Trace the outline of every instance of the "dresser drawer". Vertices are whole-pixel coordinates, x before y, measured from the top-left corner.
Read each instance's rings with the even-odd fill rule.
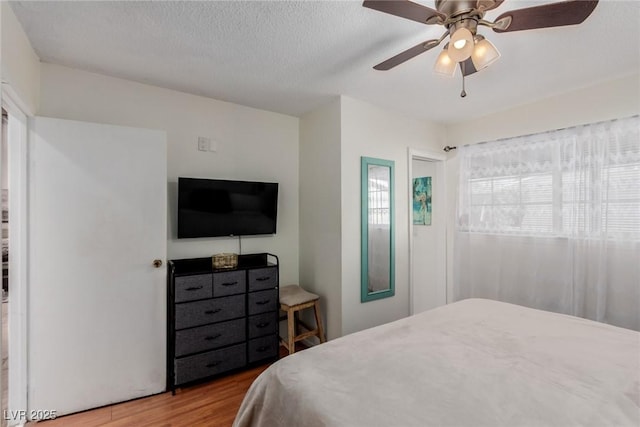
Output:
[[[181,276],[175,277],[175,301],[176,303],[201,299],[210,298],[213,296],[212,285],[212,274],[200,274],[202,275]]]
[[[248,314],[251,315],[277,310],[278,306],[278,289],[273,289],[269,290],[250,293],[248,293]]]
[[[277,312],[275,311],[265,313],[252,316],[248,317],[248,338],[250,339],[262,336],[264,335],[276,333],[278,331]]]
[[[237,368],[243,367],[246,363],[246,343],[244,343],[222,349],[187,357],[176,359],[174,363],[175,371],[175,384],[177,385],[218,374]]]
[[[236,294],[244,293],[246,290],[246,272],[243,270],[239,271],[235,271],[219,273],[213,273],[213,296],[216,297],[226,296]]]
[[[245,316],[245,294],[232,296],[179,304],[175,305],[175,329],[181,329],[198,326]]]
[[[248,282],[249,292],[254,291],[274,288],[278,286],[278,271],[277,267],[269,267],[267,268],[262,268],[258,269],[248,270]]]
[[[248,362],[251,363],[270,358],[274,358],[278,355],[279,343],[278,335],[274,334],[274,335],[267,336],[250,340],[248,346]]]
[[[245,318],[223,322],[187,329],[176,331],[175,352],[176,357],[182,356],[194,353],[217,348],[241,342],[246,339],[245,322]]]

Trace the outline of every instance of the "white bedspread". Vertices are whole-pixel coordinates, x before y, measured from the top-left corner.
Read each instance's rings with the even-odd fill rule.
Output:
[[[234,427],[399,426],[570,426],[579,425],[602,426],[640,426],[640,333],[587,320],[488,300],[469,299],[388,324],[346,336],[295,354],[277,362],[258,377],[249,390],[234,422]]]

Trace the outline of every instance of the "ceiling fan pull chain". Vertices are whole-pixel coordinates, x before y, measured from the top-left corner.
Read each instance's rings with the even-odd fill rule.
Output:
[[[467,96],[467,94],[465,90],[465,63],[463,62],[459,65],[461,65],[462,71],[462,90],[460,96],[463,98]]]

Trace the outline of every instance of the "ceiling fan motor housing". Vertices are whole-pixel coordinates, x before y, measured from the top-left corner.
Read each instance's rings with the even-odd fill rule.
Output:
[[[447,19],[442,23],[448,29],[451,35],[458,29],[463,27],[468,29],[474,35],[476,34],[478,21],[482,18],[484,14],[483,10],[479,9],[477,0],[436,0],[435,2],[437,11],[447,16]]]
[[[476,35],[478,22],[476,18],[470,17],[462,17],[462,18],[453,22],[448,26],[450,34],[454,34],[457,29],[461,28],[465,28],[469,30],[473,35]]]
[[[477,0],[435,0],[436,10],[441,13],[449,17],[453,17],[457,15],[473,11],[473,10],[477,9]]]

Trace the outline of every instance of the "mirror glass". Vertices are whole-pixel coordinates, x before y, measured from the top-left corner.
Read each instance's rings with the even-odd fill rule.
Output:
[[[394,162],[390,161],[363,157],[361,166],[362,170],[361,184],[362,198],[362,244],[361,277],[362,283],[361,298],[362,302],[393,296],[394,292],[394,266],[393,173]]]

